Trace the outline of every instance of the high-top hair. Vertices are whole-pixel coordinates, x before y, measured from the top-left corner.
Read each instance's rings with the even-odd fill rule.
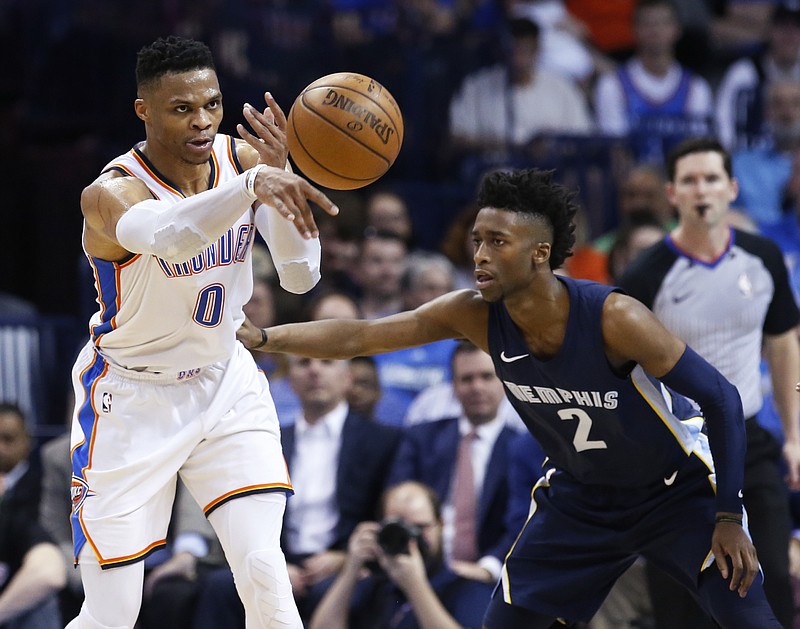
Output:
[[[168,74],[179,73],[200,69],[207,69],[216,70],[210,50],[206,44],[195,40],[176,36],[168,36],[157,40],[139,50],[137,55],[136,72],[136,79],[137,89],[153,82]]]
[[[575,195],[563,186],[553,181],[553,171],[533,169],[501,170],[487,174],[481,183],[478,193],[478,204],[480,208],[491,207],[528,215],[534,218],[542,218],[552,228],[553,238],[549,263],[551,269],[558,269],[572,253],[572,248],[576,241],[574,218],[578,208],[573,199]]]

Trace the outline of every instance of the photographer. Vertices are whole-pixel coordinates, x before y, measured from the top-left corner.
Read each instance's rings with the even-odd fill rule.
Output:
[[[459,577],[445,565],[442,553],[442,532],[441,507],[437,496],[428,486],[415,482],[404,482],[385,490],[381,503],[382,522],[361,522],[351,535],[345,564],[315,611],[308,629],[422,629],[479,628],[493,589],[492,585]]]

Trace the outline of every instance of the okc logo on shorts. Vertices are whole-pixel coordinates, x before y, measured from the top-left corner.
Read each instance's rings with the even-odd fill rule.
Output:
[[[107,414],[111,412],[112,404],[112,394],[106,391],[102,393],[101,404],[102,412]]]
[[[81,508],[86,498],[90,495],[90,491],[88,485],[85,480],[76,476],[73,476],[71,486],[71,496],[73,513],[77,513]]]

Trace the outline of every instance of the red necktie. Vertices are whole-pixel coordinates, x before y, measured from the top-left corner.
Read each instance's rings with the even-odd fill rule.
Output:
[[[455,560],[473,562],[478,559],[476,530],[477,520],[477,501],[472,463],[472,443],[478,437],[473,429],[467,434],[461,437],[457,457],[452,496],[452,502],[454,510],[454,536],[451,556]]]

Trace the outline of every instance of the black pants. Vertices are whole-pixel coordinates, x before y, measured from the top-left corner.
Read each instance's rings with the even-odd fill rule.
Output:
[[[781,448],[776,439],[753,418],[746,420],[747,442],[743,495],[749,522],[749,528],[764,574],[764,589],[768,600],[779,621],[788,629],[793,627],[794,609],[788,552],[792,528],[788,491],[784,478]],[[712,629],[716,626],[687,591],[658,569],[648,564],[647,573],[657,629]]]

